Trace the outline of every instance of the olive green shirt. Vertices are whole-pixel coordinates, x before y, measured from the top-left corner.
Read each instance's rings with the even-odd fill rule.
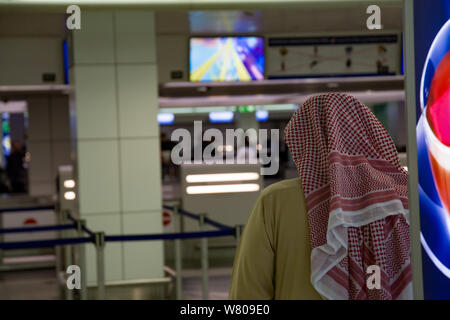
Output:
[[[305,200],[302,186],[299,178],[282,181],[274,184],[263,190],[252,211],[241,237],[235,258],[229,295],[229,299],[247,299],[251,300],[276,299],[321,299],[320,295],[315,291],[310,281],[310,256],[311,252]]]

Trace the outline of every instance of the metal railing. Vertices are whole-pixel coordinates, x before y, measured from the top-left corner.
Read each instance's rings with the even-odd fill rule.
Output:
[[[66,232],[62,238],[31,241],[0,242],[0,258],[2,250],[8,250],[28,248],[60,247],[65,245],[65,259],[66,265],[72,264],[72,245],[78,245],[79,255],[78,265],[83,272],[81,279],[80,299],[87,300],[86,253],[85,244],[90,243],[94,244],[96,255],[97,295],[98,300],[105,299],[105,247],[107,242],[137,241],[174,240],[175,262],[175,273],[176,299],[182,299],[182,240],[200,238],[201,242],[202,295],[203,299],[208,299],[209,286],[208,281],[208,238],[215,237],[234,236],[238,244],[242,229],[241,225],[231,227],[208,218],[206,214],[195,214],[184,210],[176,206],[162,206],[166,209],[172,210],[174,214],[175,225],[178,232],[173,233],[153,234],[115,235],[107,235],[103,232],[93,232],[86,225],[85,220],[75,218],[68,209],[61,213],[61,224],[57,225],[19,228],[8,228],[0,229],[0,235],[7,233],[54,231],[65,231],[76,230],[76,237],[68,237]],[[185,216],[198,221],[200,232],[181,232],[181,216]],[[73,299],[73,295],[70,290],[66,290],[66,299]],[[36,207],[30,210],[46,210],[53,207]],[[29,207],[21,209],[15,209],[12,211],[30,211]],[[218,230],[205,230],[207,225],[212,226]],[[61,269],[57,258],[57,271]]]

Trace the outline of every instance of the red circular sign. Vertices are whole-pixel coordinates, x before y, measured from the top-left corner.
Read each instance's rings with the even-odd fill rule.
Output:
[[[163,211],[162,216],[163,214],[163,220],[162,218],[163,224],[164,227],[169,225],[171,222],[171,220],[172,218],[170,213],[166,211]]]
[[[24,220],[23,225],[36,225],[37,223],[36,219],[32,218],[28,218]]]

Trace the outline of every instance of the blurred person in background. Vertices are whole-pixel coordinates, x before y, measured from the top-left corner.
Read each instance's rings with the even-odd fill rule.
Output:
[[[307,100],[293,115],[285,130],[285,140],[298,171],[300,177],[273,184],[264,190],[257,201],[245,227],[236,253],[229,296],[232,299],[412,299],[412,281],[409,234],[407,173],[400,164],[395,146],[387,131],[368,108],[353,97],[344,94],[335,93],[315,96]],[[373,266],[379,267],[380,274],[379,283],[369,287],[366,282],[373,273]]]
[[[13,141],[11,145],[11,152],[7,160],[7,164],[6,171],[10,182],[11,188],[11,193],[24,193],[26,190],[25,186],[26,176],[26,171],[24,167],[24,154],[22,145],[20,141]]]
[[[4,168],[2,167],[0,167],[0,193],[8,193],[10,192],[9,181],[7,174]]]

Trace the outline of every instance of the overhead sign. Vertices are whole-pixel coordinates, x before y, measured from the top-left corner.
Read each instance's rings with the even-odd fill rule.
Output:
[[[240,113],[248,113],[255,112],[256,108],[256,107],[252,105],[249,105],[245,106],[239,106],[237,107],[237,111]]]
[[[395,34],[384,35],[346,36],[300,37],[269,38],[267,50],[267,68],[266,72],[269,79],[284,78],[315,77],[374,75],[392,75],[401,73],[401,54],[399,36]]]

